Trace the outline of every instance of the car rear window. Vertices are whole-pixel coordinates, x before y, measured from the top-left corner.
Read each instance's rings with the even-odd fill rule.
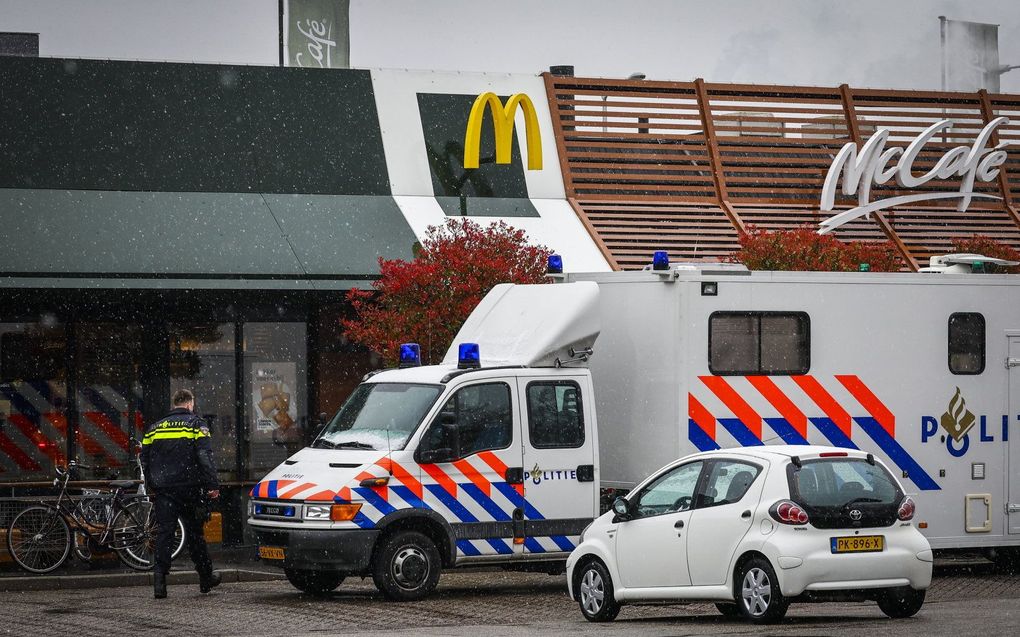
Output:
[[[895,504],[902,497],[902,492],[893,478],[882,466],[870,463],[863,459],[845,458],[821,458],[814,460],[805,460],[799,469],[794,465],[790,464],[789,479],[791,495],[795,501],[813,508],[843,507],[852,503]]]

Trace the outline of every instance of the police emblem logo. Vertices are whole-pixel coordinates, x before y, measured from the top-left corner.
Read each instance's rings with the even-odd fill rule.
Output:
[[[966,408],[966,402],[959,387],[956,387],[955,393],[949,403],[947,412],[943,413],[940,419],[940,425],[953,439],[959,442],[976,423],[976,416]]]

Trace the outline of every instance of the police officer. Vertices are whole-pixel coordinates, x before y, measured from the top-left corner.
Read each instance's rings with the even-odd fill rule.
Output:
[[[167,597],[166,576],[170,569],[174,534],[179,517],[184,524],[190,556],[199,575],[200,593],[207,593],[221,582],[220,575],[214,571],[206,546],[203,527],[207,510],[206,498],[215,499],[219,497],[219,488],[207,424],[194,413],[195,397],[191,391],[183,389],[175,392],[172,398],[172,409],[168,415],[148,428],[143,438],[141,456],[147,491],[154,499],[157,529],[154,576],[154,598],[159,599]]]

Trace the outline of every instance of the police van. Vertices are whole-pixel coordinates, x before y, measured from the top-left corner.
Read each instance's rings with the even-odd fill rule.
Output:
[[[658,467],[695,451],[772,444],[826,445],[870,451],[895,470],[918,507],[914,522],[935,549],[972,548],[1012,558],[1020,539],[1020,276],[986,273],[998,260],[972,255],[935,258],[924,273],[753,272],[728,264],[670,265],[663,252],[645,271],[558,275],[556,285],[497,285],[468,318],[441,365],[420,366],[417,345],[402,345],[399,367],[367,376],[311,445],[288,459],[252,488],[249,515],[261,558],[284,569],[291,583],[308,593],[333,590],[348,576],[369,576],[390,599],[415,600],[435,589],[442,569],[479,564],[558,572],[585,528],[617,494],[625,492]]]

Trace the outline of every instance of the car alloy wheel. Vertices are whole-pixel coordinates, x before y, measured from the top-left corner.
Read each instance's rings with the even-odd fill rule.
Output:
[[[757,624],[766,624],[778,622],[785,616],[789,603],[782,594],[775,571],[767,559],[763,557],[755,557],[742,565],[735,580],[738,585],[736,592],[737,605],[741,614],[748,620]]]
[[[614,597],[612,580],[605,565],[596,558],[592,558],[579,572],[575,572],[577,600],[583,615],[590,622],[605,622],[612,621],[619,614],[620,606]]]
[[[584,609],[591,615],[595,615],[601,610],[604,605],[605,599],[605,589],[604,582],[598,572],[593,569],[589,569],[583,575],[580,588],[581,604]]]
[[[759,568],[753,568],[748,570],[743,580],[741,589],[742,601],[748,613],[755,617],[759,617],[767,613],[771,599],[771,582],[766,572]]]

